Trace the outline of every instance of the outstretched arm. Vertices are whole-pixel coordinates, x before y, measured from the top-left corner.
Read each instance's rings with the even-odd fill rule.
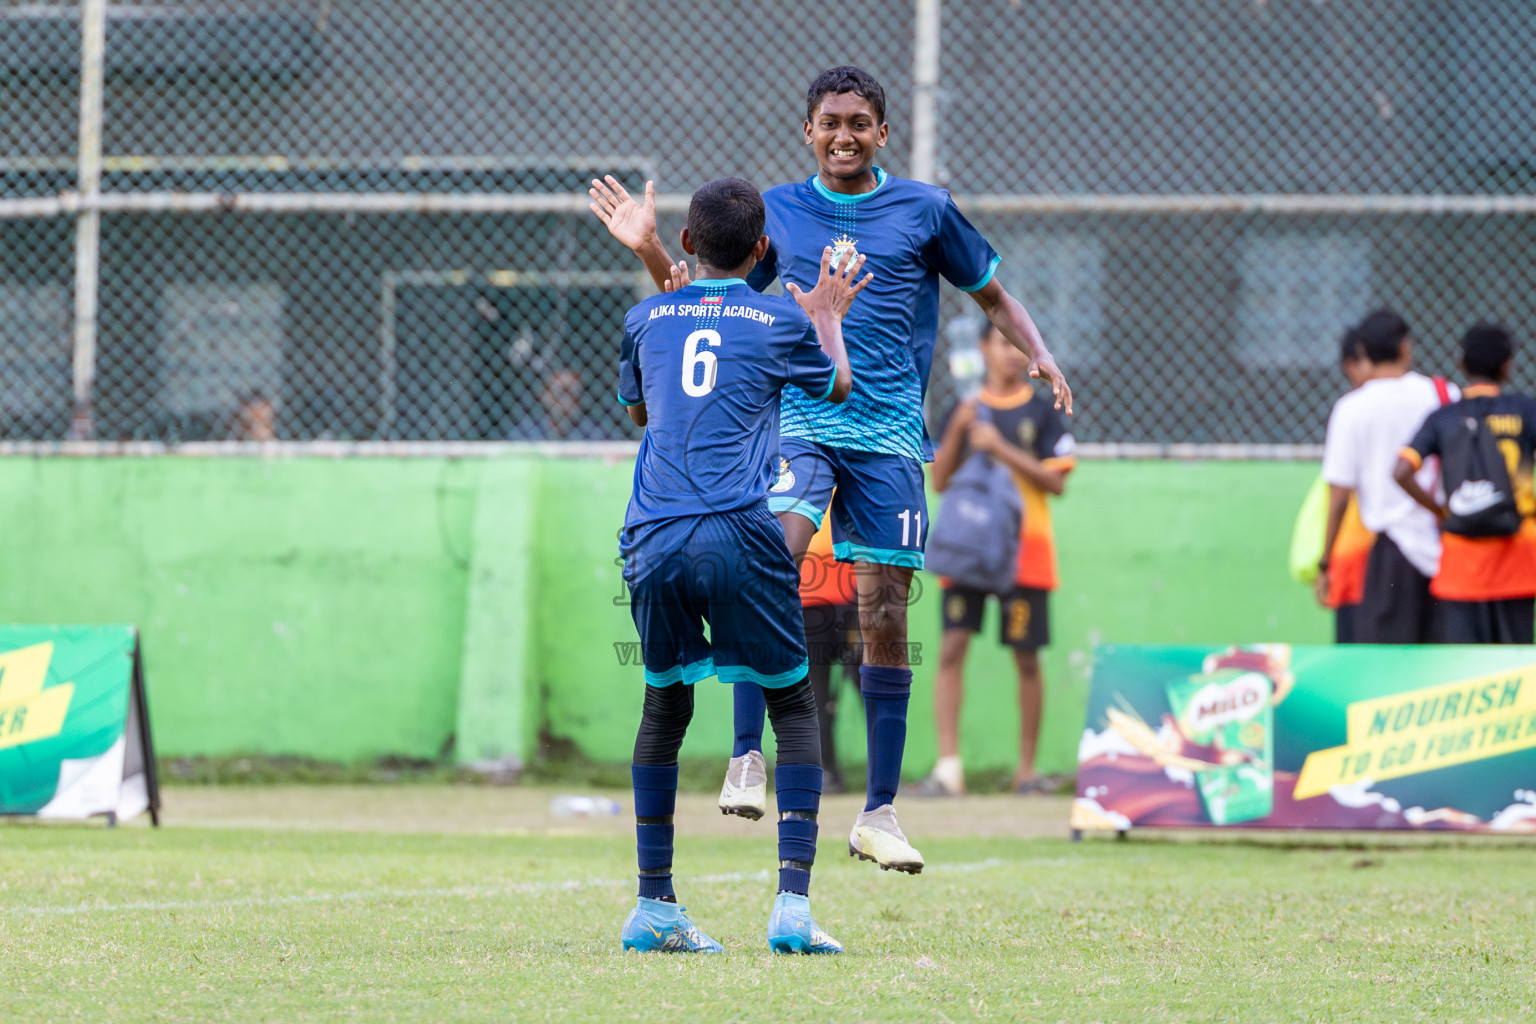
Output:
[[[833,248],[827,245],[823,252],[817,284],[810,292],[804,292],[793,283],[785,283],[786,290],[811,318],[821,350],[833,361],[836,369],[833,387],[828,400],[834,403],[842,403],[852,391],[852,377],[841,329],[841,322],[855,298],[873,279],[872,273],[859,280],[856,275],[866,262],[862,253],[839,268],[832,265]]]
[[[673,265],[656,232],[654,182],[646,181],[644,203],[637,203],[617,179],[609,175],[602,180],[594,179],[589,189],[589,208],[605,225],[613,236],[630,249],[641,259],[658,289],[665,291]]]
[[[1070,415],[1073,411],[1072,392],[1066,380],[1046,346],[1036,326],[1021,303],[1007,292],[995,278],[981,288],[968,293],[1009,342],[1030,358],[1028,373],[1030,377],[1049,381],[1055,400],[1055,408]]]

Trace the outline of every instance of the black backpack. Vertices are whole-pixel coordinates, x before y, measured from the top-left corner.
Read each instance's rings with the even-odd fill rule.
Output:
[[[1486,423],[1486,409],[1481,416],[1470,411],[1460,416],[1449,436],[1442,440],[1441,471],[1448,493],[1447,504],[1450,514],[1442,525],[1443,531],[1470,538],[1503,537],[1517,533],[1521,524],[1521,516],[1516,503],[1506,461]]]
[[[1022,496],[1011,471],[984,453],[976,452],[952,475],[927,541],[924,568],[949,578],[963,588],[1004,595],[1013,591],[1023,514]],[[977,419],[990,420],[988,408],[978,405]]]

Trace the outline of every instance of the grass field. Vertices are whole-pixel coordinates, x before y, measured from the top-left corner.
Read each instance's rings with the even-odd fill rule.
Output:
[[[850,949],[842,958],[782,958],[765,951],[763,930],[772,895],[773,827],[720,818],[705,796],[685,797],[679,813],[678,890],[694,917],[729,950],[719,958],[622,955],[616,931],[634,897],[629,818],[563,823],[547,817],[548,790],[405,785],[401,787],[174,788],[167,796],[167,828],[6,825],[0,833],[0,1018],[9,1021],[533,1021],[537,1020],[780,1021],[1529,1021],[1536,1012],[1536,890],[1530,845],[1397,843],[1376,837],[1324,848],[1152,841],[1067,841],[1064,801],[979,798],[933,804],[904,801],[904,821],[933,866],[917,879],[883,873],[847,858],[841,841],[853,798],[830,799],[812,900],[822,924]]]

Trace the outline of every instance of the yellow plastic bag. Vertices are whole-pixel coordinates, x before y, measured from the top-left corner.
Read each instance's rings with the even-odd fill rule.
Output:
[[[1291,539],[1289,558],[1290,575],[1300,583],[1311,585],[1317,577],[1319,561],[1323,558],[1326,535],[1329,487],[1320,475],[1308,490],[1296,518]]]

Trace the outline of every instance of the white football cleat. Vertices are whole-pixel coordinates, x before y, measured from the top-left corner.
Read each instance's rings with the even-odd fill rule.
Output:
[[[849,843],[849,855],[874,862],[884,870],[894,870],[914,874],[920,873],[924,866],[923,855],[909,844],[898,824],[893,805],[886,804],[869,811],[861,811],[851,832]]]
[[[745,755],[731,758],[718,803],[721,814],[736,815],[752,820],[760,820],[766,812],[766,800],[767,780],[765,759],[760,751],[752,750]]]

